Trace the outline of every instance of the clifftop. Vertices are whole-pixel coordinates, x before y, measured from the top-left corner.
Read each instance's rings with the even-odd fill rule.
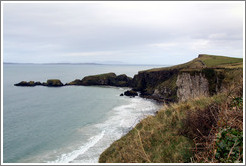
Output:
[[[212,68],[242,68],[243,66],[243,58],[237,58],[222,56],[211,55],[205,54],[199,54],[198,57],[186,63],[173,66],[170,67],[156,68],[148,70],[140,71],[140,73],[143,72],[150,72],[157,71],[168,70],[179,69],[177,70],[184,69],[193,69]]]
[[[207,96],[215,94],[221,91],[225,88],[228,79],[235,75],[241,75],[243,66],[243,58],[233,58],[229,57],[200,54],[198,57],[186,63],[169,67],[160,68],[156,68],[148,70],[141,71],[136,75],[134,77],[132,83],[132,87],[136,90],[141,92],[141,96],[156,99],[160,101],[169,102],[174,102],[182,100],[186,100],[190,98],[194,98],[203,95]]]

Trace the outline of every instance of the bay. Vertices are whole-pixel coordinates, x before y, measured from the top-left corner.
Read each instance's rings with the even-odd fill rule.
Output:
[[[98,162],[99,155],[114,141],[118,139],[129,131],[140,120],[146,116],[151,115],[160,108],[160,105],[151,100],[144,99],[139,97],[131,98],[125,96],[123,97],[118,96],[128,88],[93,86],[69,86],[56,88],[44,87],[40,86],[34,87],[15,87],[14,84],[23,81],[31,81],[29,80],[44,82],[48,79],[59,79],[64,83],[72,81],[76,79],[81,79],[85,76],[110,72],[114,72],[117,74],[126,74],[132,77],[139,71],[159,66],[121,65],[74,65],[68,64],[64,65],[44,64],[4,64],[3,69],[3,109],[2,113],[3,117],[3,163],[67,163],[71,162],[80,163],[94,163]]]

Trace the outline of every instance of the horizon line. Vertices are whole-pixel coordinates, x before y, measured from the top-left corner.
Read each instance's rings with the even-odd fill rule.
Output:
[[[83,62],[79,63],[73,62],[48,62],[44,63],[28,62],[3,62],[3,64],[26,64],[41,65],[50,65],[48,64],[55,65],[147,65],[151,66],[151,65],[162,66],[166,66],[175,65],[173,64],[138,64],[122,63],[103,63],[87,62]]]

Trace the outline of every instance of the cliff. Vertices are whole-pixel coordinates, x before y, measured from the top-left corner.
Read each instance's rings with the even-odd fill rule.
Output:
[[[128,133],[118,140],[114,142],[100,155],[99,162],[104,163],[184,163],[188,162],[197,163],[215,163],[224,162],[228,163],[239,162],[243,162],[243,59],[218,56],[203,55],[199,55],[199,57],[187,63],[171,67],[154,69],[139,72],[133,79],[132,86],[135,90],[140,91],[142,96],[159,100],[172,102],[162,108],[153,116],[149,116],[141,121]]]
[[[134,90],[140,91],[142,97],[152,98],[161,101],[168,102],[172,102],[183,101],[191,98],[195,98],[201,96],[210,96],[215,94],[221,91],[226,85],[228,77],[230,77],[228,74],[236,72],[240,74],[242,71],[242,58],[232,58],[220,56],[214,56],[201,54],[195,59],[187,63],[170,67],[164,68],[158,68],[144,71],[140,71],[137,75],[135,75],[131,84]]]

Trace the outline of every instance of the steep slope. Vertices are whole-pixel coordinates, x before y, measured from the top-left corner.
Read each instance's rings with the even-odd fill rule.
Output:
[[[177,103],[172,103],[166,105],[153,116],[149,116],[138,124],[124,136],[120,139],[116,141],[100,155],[99,162],[114,163],[173,163],[196,162],[243,162],[243,63],[242,59],[207,55],[199,55],[199,57],[189,62],[184,64],[166,68],[160,68],[143,71],[134,76],[132,87],[136,90],[140,91],[142,96],[159,99],[166,101],[180,101]]]
[[[242,73],[242,69],[243,63],[242,58],[233,58],[221,56],[217,56],[201,54],[197,58],[187,63],[170,67],[160,68],[156,68],[149,70],[141,71],[133,77],[132,86],[136,91],[141,91],[141,96],[155,99],[166,102],[175,102],[181,100],[185,100],[191,98],[199,97],[201,94],[206,96],[215,94],[221,91],[225,86],[229,72],[235,74],[234,71],[237,71],[239,74]]]

